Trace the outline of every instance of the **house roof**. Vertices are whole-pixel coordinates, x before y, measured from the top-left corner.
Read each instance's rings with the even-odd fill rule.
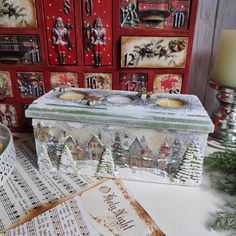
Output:
[[[133,144],[136,140],[137,142],[140,146],[142,149],[142,146],[140,142],[136,136],[131,143],[129,147],[130,148]]]
[[[67,136],[66,136],[64,140],[63,145],[64,147],[66,144],[66,142],[72,141],[75,145],[76,147],[82,151],[82,149],[76,142],[74,138],[70,135],[69,135]]]
[[[101,141],[97,135],[93,134],[93,135],[89,141],[88,142],[88,146],[90,142],[94,139],[96,139],[96,141],[102,146],[100,147],[104,147],[104,146]]]
[[[63,144],[64,144],[69,141],[71,141],[76,145],[77,145],[76,141],[74,139],[71,135],[69,135],[65,137],[64,140]]]
[[[130,144],[131,146],[131,141],[129,139],[125,139],[123,143],[121,143],[122,148],[125,150],[129,150]]]

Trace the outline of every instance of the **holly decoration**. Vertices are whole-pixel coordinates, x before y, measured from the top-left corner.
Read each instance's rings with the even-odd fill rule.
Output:
[[[186,41],[184,40],[171,40],[169,43],[169,48],[171,52],[171,53],[180,52],[184,50],[186,46]]]
[[[63,87],[65,88],[76,87],[77,83],[76,85],[76,82],[71,74],[67,73],[63,73],[58,75],[58,79],[56,83],[57,85],[57,87]]]
[[[175,77],[171,76],[170,76],[166,79],[161,81],[161,86],[163,89],[168,91],[174,87],[177,82],[178,84],[178,81]]]
[[[13,2],[15,1],[2,0],[2,2],[0,4],[0,17],[5,15],[8,16],[9,19],[12,18],[15,20],[17,20],[19,18],[21,19],[20,24],[23,25],[29,26],[29,25],[26,19],[27,15],[26,12],[26,8],[19,5],[17,5],[14,3]]]

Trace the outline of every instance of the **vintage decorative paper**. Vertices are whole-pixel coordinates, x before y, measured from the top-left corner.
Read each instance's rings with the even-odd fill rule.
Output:
[[[187,37],[148,37],[142,36],[144,37],[130,36],[123,36],[121,39],[121,67],[134,68],[184,68],[186,59],[187,47],[188,41]]]
[[[61,199],[77,192],[87,186],[88,184],[96,182],[97,178],[72,174],[54,173],[49,174],[49,173],[40,174],[38,170],[34,143],[32,135],[23,139],[18,139],[15,143],[17,156],[16,165],[12,175],[0,189],[0,212],[1,210],[0,219],[0,232],[6,231],[8,229],[16,226],[30,220],[41,213],[53,207],[53,204],[58,205],[60,199]],[[49,214],[45,215],[49,221],[48,216]]]
[[[155,92],[162,93],[171,93],[169,94],[175,93],[173,94],[181,93],[182,79],[182,75],[180,74],[157,74],[156,73],[153,87],[153,91]]]
[[[86,88],[99,89],[112,89],[112,74],[110,73],[86,73],[84,74],[85,80],[85,86]]]
[[[122,28],[149,28],[168,29],[168,30],[176,28],[186,29],[188,26],[190,0],[166,0],[162,1],[144,0],[120,0],[120,24]]]
[[[12,86],[10,77],[10,73],[6,71],[0,71],[0,100],[6,97],[12,97],[13,95],[12,90]]]
[[[11,64],[37,64],[41,63],[41,53],[39,40],[39,36],[35,35],[0,35],[0,63]]]
[[[119,88],[120,90],[133,91],[138,91],[143,88],[147,89],[147,81],[148,75],[146,74],[138,73],[132,74],[134,73],[120,73],[120,77]]]
[[[58,88],[67,87],[78,87],[78,74],[74,72],[51,72],[51,84],[52,88],[53,88],[60,87]]]
[[[15,106],[10,104],[2,104],[1,102],[0,107],[0,123],[2,123],[10,128],[19,126],[18,125],[17,116]]]
[[[0,27],[37,27],[37,21],[35,5],[35,0],[0,0]]]
[[[98,232],[102,235],[118,235],[122,236],[145,235],[150,235],[163,236],[165,235],[156,224],[153,220],[138,202],[131,195],[120,180],[106,179],[108,180],[103,180],[96,184],[92,187],[85,189],[80,195],[81,201],[85,210],[90,217],[91,221]],[[96,196],[96,201],[94,201],[94,196]]]
[[[17,72],[17,80],[18,88],[22,97],[32,98],[36,98],[42,96],[45,92],[45,86],[44,84],[43,73],[39,72]]]

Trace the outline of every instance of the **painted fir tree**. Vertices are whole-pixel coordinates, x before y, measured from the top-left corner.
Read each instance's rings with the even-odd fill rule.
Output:
[[[181,157],[180,154],[181,156],[181,143],[176,139],[173,144],[171,148],[171,153],[168,158],[167,171],[169,173],[175,173],[179,166]]]
[[[192,167],[191,165],[192,170],[192,174],[191,178],[196,182],[199,182],[201,178],[202,174],[203,157],[202,157],[199,145],[197,143],[196,146],[195,144],[193,148],[193,152]]]
[[[53,165],[52,164],[49,156],[48,153],[47,149],[45,145],[42,145],[42,151],[40,155],[40,158],[38,163],[40,170],[51,170],[53,169]]]
[[[101,157],[97,172],[101,174],[105,174],[114,175],[115,169],[115,165],[114,161],[112,157],[112,153],[110,149],[106,148]]]
[[[182,182],[186,182],[187,180],[191,180],[195,182],[199,182],[202,174],[202,163],[203,159],[200,152],[200,148],[198,144],[194,145],[195,144],[191,144],[187,149],[182,161],[175,176],[174,176],[173,180],[178,180]]]
[[[114,140],[114,144],[112,146],[112,154],[114,161],[114,163],[120,167],[125,167],[124,155],[124,151],[122,147],[121,142],[120,136],[118,132],[116,132]]]
[[[67,145],[65,145],[62,150],[60,163],[59,166],[59,170],[66,172],[68,171],[72,171],[75,166],[75,163],[71,152]]]

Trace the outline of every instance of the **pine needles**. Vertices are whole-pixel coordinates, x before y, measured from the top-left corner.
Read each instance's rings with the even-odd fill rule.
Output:
[[[210,177],[211,183],[213,187],[217,189],[225,192],[231,195],[232,195],[236,194],[236,151],[231,150],[227,150],[223,152],[215,152],[204,159],[204,166],[206,171]]]
[[[232,195],[236,195],[236,151],[230,150],[216,152],[206,157],[204,163],[204,167],[208,175],[209,175],[212,187],[217,188],[215,189],[223,191],[226,193]],[[219,211],[214,214],[213,220],[210,227],[217,231],[229,231],[233,232],[233,235],[236,235],[236,200],[226,204],[226,209],[223,211]]]
[[[215,213],[214,218],[211,224],[211,226],[214,230],[219,231],[232,231],[236,233],[236,201],[230,202],[232,203],[227,204],[227,209],[224,211],[217,211],[219,212]]]

